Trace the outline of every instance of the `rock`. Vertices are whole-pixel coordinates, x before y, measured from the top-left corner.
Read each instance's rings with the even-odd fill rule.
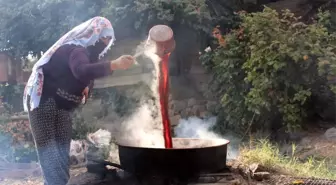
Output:
[[[217,104],[217,102],[211,101],[209,101],[206,105],[206,107],[207,111],[211,112],[215,112]]]
[[[170,117],[170,120],[171,126],[177,126],[179,123],[180,118],[181,120],[181,116],[179,115],[175,115],[177,116]]]
[[[187,107],[189,108],[186,109],[187,117],[190,117],[192,114],[191,108]]]
[[[188,100],[188,102],[187,106],[190,107],[195,106],[197,102],[196,101],[194,98],[192,98]]]
[[[174,110],[175,112],[179,112],[187,108],[187,102],[185,101],[174,101]]]
[[[172,100],[168,102],[168,105],[169,109],[174,109],[174,101]]]
[[[201,118],[205,118],[209,117],[210,114],[206,111],[202,111],[202,113],[201,111],[199,115]]]
[[[261,181],[270,179],[270,173],[268,172],[256,172],[255,174],[254,172],[253,178],[258,181]]]
[[[299,141],[307,135],[305,132],[301,131],[302,132],[293,132],[289,133],[289,139],[292,141],[298,142]]]
[[[243,184],[240,179],[234,179],[236,180],[232,180],[230,183],[230,184],[235,185],[242,185]]]
[[[249,169],[252,173],[253,174],[258,170],[259,164],[255,163],[251,164],[251,166],[250,164]]]
[[[88,149],[87,143],[84,141],[76,140],[72,140],[70,146],[70,154],[69,152],[70,158],[70,165],[72,168],[76,168],[85,166],[86,164],[87,159],[86,158],[86,153]]]
[[[331,128],[326,131],[324,135],[327,139],[331,140],[336,141],[336,128],[334,127],[335,128]]]
[[[187,109],[183,110],[181,112],[181,118],[187,118],[188,117],[188,113]]]
[[[308,137],[306,137],[302,139],[301,140],[300,144],[305,146],[309,146],[312,142],[312,139]]]
[[[195,105],[194,107],[193,105],[192,112],[193,116],[200,116],[200,112],[202,112],[206,111],[206,106],[204,105]]]
[[[255,163],[251,164],[248,168],[249,170],[252,175],[252,177],[255,173],[259,172],[263,172],[267,170],[265,167],[257,163]]]
[[[206,105],[207,101],[205,100],[196,100],[196,105],[205,105],[206,108]]]
[[[173,109],[169,109],[168,112],[169,116],[174,116],[174,110]]]
[[[290,156],[292,155],[292,145],[290,144],[286,144],[288,143],[284,144],[280,147],[280,151],[279,151],[281,155]]]

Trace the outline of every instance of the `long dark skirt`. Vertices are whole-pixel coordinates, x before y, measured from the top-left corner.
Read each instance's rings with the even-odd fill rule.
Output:
[[[29,113],[29,118],[32,132],[35,142],[37,152],[40,164],[41,165],[44,177],[45,185],[66,185],[69,179],[69,168],[70,164],[69,157],[70,146],[72,125],[69,111],[63,110],[58,109],[54,99],[51,98],[39,105],[40,106]]]

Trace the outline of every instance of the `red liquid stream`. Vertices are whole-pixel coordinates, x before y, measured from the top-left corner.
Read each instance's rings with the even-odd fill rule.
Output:
[[[163,125],[163,132],[165,144],[165,148],[171,148],[173,147],[171,134],[170,127],[170,123],[168,109],[169,91],[169,68],[168,64],[169,54],[168,54],[164,56],[163,55],[160,65],[159,84],[159,96],[161,108],[162,121]]]

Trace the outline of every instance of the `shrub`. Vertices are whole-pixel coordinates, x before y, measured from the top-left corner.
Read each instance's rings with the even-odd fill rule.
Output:
[[[2,114],[0,117],[0,146],[1,150],[0,154],[1,160],[8,162],[26,162],[37,161],[37,156],[35,151],[34,142],[30,129],[28,120],[20,120],[14,121],[9,118],[9,114]]]
[[[4,83],[5,84],[0,84],[0,98],[2,99],[3,105],[7,112],[12,113],[24,111],[23,110],[22,98],[23,94],[24,86],[20,85]]]
[[[313,24],[307,25],[302,22],[287,10],[280,14],[269,8],[265,8],[263,12],[253,13],[248,14],[244,13],[240,14],[242,21],[239,28],[225,35],[226,45],[218,48],[213,52],[202,56],[203,64],[214,74],[213,89],[221,100],[222,108],[220,112],[225,122],[224,128],[230,127],[238,130],[251,127],[268,128],[281,121],[286,127],[289,132],[299,128],[304,120],[311,115],[310,111],[313,104],[312,99],[313,95],[321,96],[321,91],[335,90],[335,84],[329,80],[336,75],[336,44],[336,34],[328,32],[326,25],[330,16],[329,12],[320,13],[317,20]],[[331,93],[328,98],[333,99],[335,94]]]

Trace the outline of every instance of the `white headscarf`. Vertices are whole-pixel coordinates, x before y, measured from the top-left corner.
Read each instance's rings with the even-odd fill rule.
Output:
[[[49,62],[52,56],[58,48],[64,45],[68,44],[72,44],[84,47],[87,47],[93,45],[98,42],[100,38],[106,37],[110,37],[112,38],[110,42],[104,50],[99,54],[99,58],[101,58],[113,44],[115,40],[114,30],[109,20],[103,17],[95,17],[77,26],[63,36],[49,49],[43,55],[35,64],[32,70],[32,73],[29,79],[25,88],[23,99],[24,110],[27,112],[28,108],[27,104],[30,103],[30,109],[31,111],[39,106],[40,101],[42,93],[44,78],[43,72],[41,67],[45,64]],[[27,102],[27,97],[30,96],[30,102]]]

